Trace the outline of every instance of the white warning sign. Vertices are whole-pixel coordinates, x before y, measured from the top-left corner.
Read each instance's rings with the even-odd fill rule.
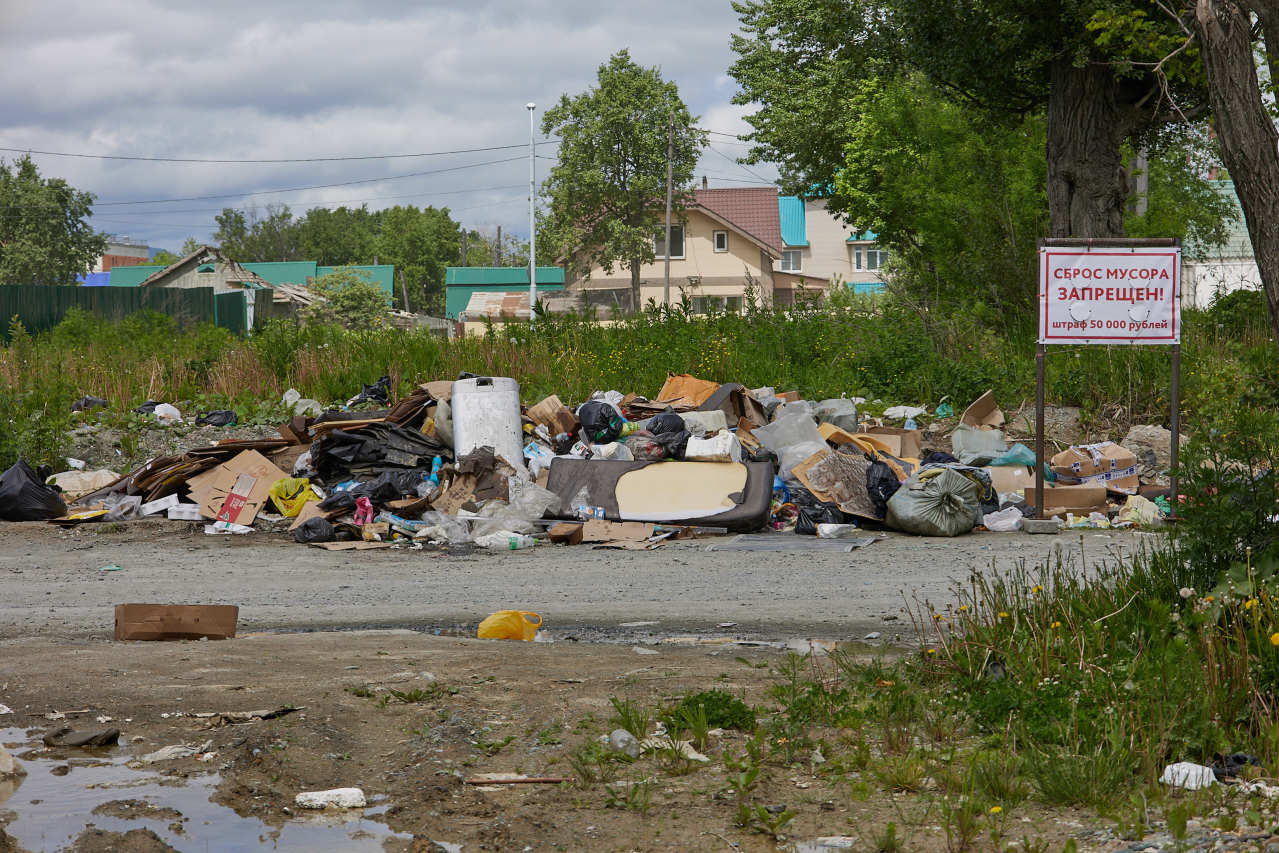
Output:
[[[1039,344],[1180,344],[1180,247],[1120,248],[1111,246],[1093,249],[1082,247],[1041,247],[1040,317]]]

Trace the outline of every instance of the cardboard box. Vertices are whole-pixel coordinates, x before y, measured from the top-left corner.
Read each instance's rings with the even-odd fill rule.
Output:
[[[172,605],[150,604],[121,604],[114,607],[115,630],[114,640],[137,640],[208,639],[215,640],[235,637],[239,607],[227,605]]]
[[[800,401],[802,398],[799,391],[778,392],[776,396],[785,403],[791,403]]]
[[[528,417],[534,424],[546,426],[552,436],[562,433],[572,434],[576,432],[578,424],[576,416],[565,406],[557,395],[550,395],[534,406],[529,408],[527,412]]]
[[[626,541],[641,541],[651,538],[654,534],[654,525],[650,523],[632,522],[612,522],[599,519],[589,519],[582,526],[582,542],[592,543]]]
[[[892,427],[867,427],[863,425],[859,432],[872,436],[888,445],[890,454],[899,458],[917,459],[921,456],[922,432],[916,429],[912,430]]]
[[[560,544],[573,545],[582,544],[584,532],[584,525],[570,522],[562,522],[549,528],[548,534],[551,542]]]
[[[1077,485],[1049,487],[1045,489],[1046,500],[1043,506],[1043,514],[1048,517],[1070,513],[1077,515],[1086,515],[1093,511],[1108,512],[1107,489],[1103,486]],[[1037,507],[1041,506],[1036,488],[1032,485],[1025,489],[1025,498],[1028,503]]]
[[[1103,442],[1098,444],[1074,446],[1053,456],[1050,465],[1061,485],[1094,485],[1129,494],[1135,494],[1140,485],[1136,457],[1132,452],[1111,442]]]
[[[1035,476],[1033,466],[992,466],[982,469],[990,475],[993,487],[999,494],[1006,494],[1012,492],[1023,492],[1029,488],[1033,488],[1035,484]]]
[[[250,526],[267,501],[270,486],[287,475],[261,454],[253,450],[246,450],[225,462],[187,481],[191,497],[200,507],[201,514],[206,518],[224,520]]]
[[[997,429],[1003,426],[1005,419],[1004,413],[999,409],[992,391],[988,390],[984,393],[967,408],[961,418],[961,423],[981,429]]]

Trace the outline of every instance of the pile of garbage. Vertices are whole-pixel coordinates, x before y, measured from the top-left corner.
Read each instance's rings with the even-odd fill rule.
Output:
[[[1051,458],[1042,502],[1035,489],[1034,455],[1025,445],[1006,442],[1003,415],[989,391],[968,407],[949,436],[949,452],[929,445],[915,421],[928,413],[921,407],[893,407],[880,418],[859,417],[859,399],[802,400],[799,394],[670,374],[655,399],[607,390],[570,409],[555,394],[525,408],[514,379],[464,374],[455,381],[429,381],[394,403],[388,378],[367,386],[342,409],[330,410],[290,389],[283,399],[295,416],[278,427],[279,438],[229,440],[152,460],[122,476],[108,471],[38,472],[20,462],[0,477],[0,520],[47,520],[66,525],[151,517],[205,522],[206,533],[225,535],[286,528],[296,541],[337,550],[424,545],[520,549],[545,541],[647,551],[672,538],[763,530],[839,538],[869,527],[934,537],[1019,529],[1040,507],[1066,527],[1158,526],[1169,510],[1165,497],[1142,479],[1160,463],[1108,442],[1069,447]],[[358,405],[385,405],[382,410],[354,411]]]

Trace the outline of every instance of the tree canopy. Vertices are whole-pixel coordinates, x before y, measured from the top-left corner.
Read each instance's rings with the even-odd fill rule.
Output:
[[[41,284],[74,285],[76,276],[88,272],[106,249],[106,236],[93,230],[88,221],[92,211],[93,195],[76,189],[60,178],[42,178],[36,165],[27,154],[11,163],[0,160],[0,284]]]
[[[639,266],[654,259],[654,237],[663,221],[667,184],[668,135],[673,126],[673,155],[671,162],[674,216],[685,208],[698,157],[707,138],[680,97],[676,83],[665,81],[657,68],[641,68],[624,49],[599,67],[596,86],[571,98],[566,94],[543,117],[542,132],[560,136],[559,158],[543,187],[551,205],[546,235],[560,254],[585,267],[597,264],[610,272],[618,265],[630,268],[633,306],[640,305]]]

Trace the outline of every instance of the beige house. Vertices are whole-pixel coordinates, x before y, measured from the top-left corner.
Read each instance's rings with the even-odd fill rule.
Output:
[[[701,313],[712,303],[729,310],[740,310],[748,287],[753,280],[759,299],[772,303],[778,290],[789,291],[792,277],[774,270],[783,253],[776,190],[770,187],[698,189],[679,224],[672,226],[670,261],[671,302],[676,302],[685,294],[692,300],[694,311]],[[631,311],[631,280],[628,268],[618,266],[610,273],[595,265],[585,276],[567,281],[568,291],[589,305]],[[663,227],[658,227],[654,236],[655,261],[641,266],[641,308],[651,300],[660,305],[664,300],[664,275],[666,252]]]
[[[885,279],[884,267],[889,254],[877,244],[875,233],[867,231],[857,232],[830,212],[825,200],[783,196],[779,200],[783,238],[786,250],[781,260],[780,268],[802,276],[808,285],[828,288],[842,285],[852,287],[858,292],[874,292],[882,289]]]

